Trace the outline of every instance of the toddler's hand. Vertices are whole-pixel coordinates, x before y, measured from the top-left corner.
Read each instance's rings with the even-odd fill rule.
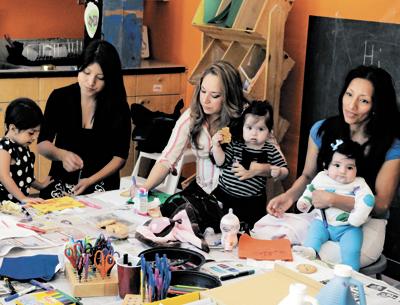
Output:
[[[311,205],[304,201],[301,201],[299,200],[296,205],[297,205],[297,209],[301,212],[303,213],[307,213],[311,206]]]
[[[280,175],[280,167],[271,165],[271,173],[270,173],[272,178],[277,179]]]

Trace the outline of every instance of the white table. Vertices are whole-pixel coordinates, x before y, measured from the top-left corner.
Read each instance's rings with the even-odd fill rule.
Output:
[[[126,205],[127,198],[120,196],[121,190],[102,193],[93,194],[89,196],[95,198],[107,203],[103,211],[87,207],[79,213],[86,214],[107,212],[111,211],[123,218],[127,218],[139,225],[149,218],[135,214],[132,205]],[[386,287],[384,291],[389,291],[399,295],[397,299],[377,297],[378,291],[370,288],[366,288],[366,292],[368,304],[375,304],[379,305],[392,304],[400,304],[400,295],[400,291],[384,282],[366,276],[359,273],[355,273],[354,277],[362,282],[366,285],[372,284]],[[310,261],[301,257],[294,255],[294,262],[279,262],[289,269],[295,270],[298,263],[310,263],[315,265],[319,268],[316,273],[310,275],[314,280],[321,281],[330,279],[333,275],[333,270],[323,265],[316,264],[316,261]],[[134,238],[133,234],[131,234],[128,240],[115,245],[119,252],[132,254],[136,256],[142,251],[149,248]],[[209,254],[189,245],[182,245],[188,248],[200,252],[207,259],[211,259],[225,261],[229,260],[238,261],[237,248],[230,252],[226,252],[216,249],[212,249]],[[35,255],[36,254],[58,254],[62,253],[63,246],[39,250],[12,250],[7,256],[9,257]],[[92,297],[83,299],[83,303],[88,305],[109,304],[107,305],[121,304],[123,300],[118,296],[109,296],[105,297]],[[67,293],[71,294],[70,285],[64,274],[59,272],[50,284],[59,289]],[[242,260],[246,263],[255,267],[256,273],[267,272],[273,269],[274,262],[266,261]],[[241,281],[246,279],[246,277],[239,278],[222,282],[225,284],[234,281]],[[116,274],[116,267],[112,270]]]

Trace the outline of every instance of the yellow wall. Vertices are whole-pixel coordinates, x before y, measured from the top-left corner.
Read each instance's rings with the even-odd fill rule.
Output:
[[[285,49],[297,63],[282,88],[281,113],[291,124],[290,128],[283,141],[282,148],[288,160],[291,172],[287,185],[295,178],[297,165],[297,155],[300,130],[300,112],[302,100],[303,80],[307,35],[308,17],[311,15],[382,22],[400,23],[400,0],[295,0],[287,21],[285,35]],[[154,58],[184,65],[191,71],[200,57],[201,35],[199,31],[191,26],[192,18],[200,0],[172,0],[166,1],[144,0],[145,6],[144,23],[150,27],[151,50]],[[67,37],[83,37],[83,7],[76,4],[77,0],[2,0],[0,4],[0,35],[9,34],[15,38],[54,37],[58,36]],[[190,99],[193,88],[188,84],[187,95],[187,104]]]

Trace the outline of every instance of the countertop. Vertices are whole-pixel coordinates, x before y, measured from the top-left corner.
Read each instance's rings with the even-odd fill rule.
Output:
[[[76,76],[78,73],[77,66],[56,66],[54,70],[44,71],[42,66],[20,66],[19,68],[13,69],[0,69],[0,79],[9,78],[18,78],[41,77],[61,77]],[[123,68],[123,75],[128,75],[160,74],[181,73],[185,72],[186,68],[182,65],[180,65],[153,60],[142,60],[142,61],[139,67],[127,68]]]

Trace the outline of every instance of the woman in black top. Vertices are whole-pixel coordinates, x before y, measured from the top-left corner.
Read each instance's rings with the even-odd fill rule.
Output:
[[[54,90],[47,101],[45,112],[45,122],[42,127],[38,141],[38,152],[53,161],[49,174],[55,181],[40,193],[42,198],[58,197],[68,194],[78,195],[82,194],[119,188],[119,170],[124,164],[129,152],[131,126],[130,117],[122,75],[121,64],[118,53],[112,45],[106,41],[96,40],[89,44],[83,55],[83,62],[79,70],[78,83]]]

